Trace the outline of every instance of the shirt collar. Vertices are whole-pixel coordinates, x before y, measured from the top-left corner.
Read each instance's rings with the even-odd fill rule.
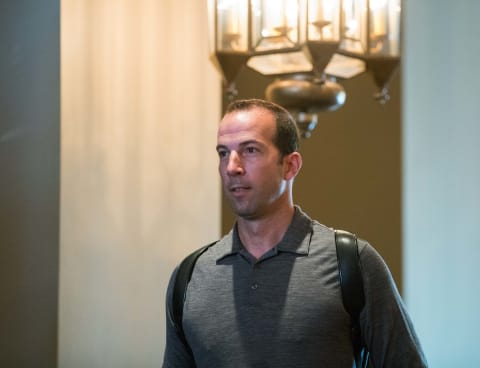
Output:
[[[280,242],[275,247],[278,252],[288,252],[300,255],[308,255],[313,227],[311,218],[307,215],[296,205],[293,218],[286,232]],[[218,242],[217,253],[217,262],[224,258],[238,253],[245,249],[238,235],[237,225],[236,223],[232,230],[222,239]]]

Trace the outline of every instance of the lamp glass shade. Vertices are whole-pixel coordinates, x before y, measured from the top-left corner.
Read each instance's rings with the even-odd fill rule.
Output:
[[[339,41],[340,37],[340,8],[339,10],[340,2],[337,0],[311,0],[307,2],[308,4],[308,23],[307,36],[309,41]]]
[[[385,56],[398,57],[400,53],[401,0],[343,0],[343,5],[341,10],[342,18],[342,32],[340,49],[349,53],[367,56]]]
[[[355,54],[366,54],[367,52],[368,33],[367,24],[367,14],[366,10],[368,5],[366,0],[343,0],[341,12],[342,16],[342,25],[341,29],[342,33],[342,38],[340,48],[345,51]]]
[[[248,52],[248,12],[249,4],[248,0],[217,0],[216,3],[215,15],[216,27],[216,44],[215,51],[232,52]]]
[[[247,64],[248,66],[264,75],[273,75],[293,73],[300,71],[308,71],[313,68],[305,55],[300,50],[301,46],[302,32],[305,27],[305,0],[251,0],[252,18],[252,55]]]
[[[252,20],[251,25],[252,43],[251,47],[253,52],[274,50],[297,47],[299,44],[299,0],[251,0],[251,14]]]
[[[370,0],[369,5],[370,18],[369,16],[370,44],[369,53],[388,56],[399,56],[399,45],[400,17],[401,11],[400,0]]]
[[[259,72],[264,75],[274,75],[289,74],[301,72],[307,72],[312,71],[312,65],[304,53],[300,51],[295,52],[281,53],[267,55],[263,55],[251,57],[248,61],[247,65],[251,68]]]
[[[287,0],[252,0],[252,30],[254,47],[252,49],[252,56],[247,65],[253,69],[265,75],[280,75],[316,71],[320,74],[324,68],[330,54],[323,46],[323,44],[339,46],[340,38],[340,0],[301,0],[297,1]],[[318,62],[318,58],[323,59]]]

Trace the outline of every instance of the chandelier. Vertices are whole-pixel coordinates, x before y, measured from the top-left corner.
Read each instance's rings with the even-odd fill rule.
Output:
[[[212,60],[223,77],[224,91],[231,100],[237,95],[235,81],[242,68],[248,67],[264,75],[274,77],[274,81],[266,88],[266,98],[285,107],[295,116],[304,137],[309,137],[316,124],[318,111],[335,111],[345,103],[347,93],[337,79],[348,79],[366,71],[371,73],[378,88],[375,98],[382,103],[388,102],[388,82],[400,63],[400,30],[401,0],[213,0],[209,3],[212,19]]]

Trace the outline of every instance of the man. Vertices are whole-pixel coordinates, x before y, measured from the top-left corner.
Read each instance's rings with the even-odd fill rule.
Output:
[[[167,341],[163,368],[190,367],[220,368],[227,367],[299,367],[353,367],[353,350],[350,331],[350,317],[343,307],[333,230],[311,219],[293,203],[292,190],[294,180],[302,165],[302,158],[298,150],[299,139],[295,123],[287,111],[272,103],[260,100],[242,100],[231,103],[219,126],[217,150],[219,158],[219,170],[225,195],[238,219],[232,231],[200,256],[195,266],[188,288],[184,305],[183,326],[187,342],[183,343],[171,319],[172,280],[167,293]],[[411,323],[385,263],[369,244],[359,239],[360,260],[365,291],[365,305],[360,316],[362,336],[371,353],[370,358],[375,367],[425,367],[426,363]]]

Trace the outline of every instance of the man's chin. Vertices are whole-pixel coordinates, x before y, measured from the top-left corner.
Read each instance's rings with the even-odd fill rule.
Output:
[[[253,220],[258,219],[259,215],[258,211],[250,208],[241,208],[235,207],[237,208],[233,208],[233,211],[238,218],[241,218],[247,220]]]
[[[253,217],[255,217],[255,212],[257,211],[254,211],[246,206],[242,206],[232,202],[231,201],[230,206],[232,210],[235,215],[241,218],[249,219]]]

